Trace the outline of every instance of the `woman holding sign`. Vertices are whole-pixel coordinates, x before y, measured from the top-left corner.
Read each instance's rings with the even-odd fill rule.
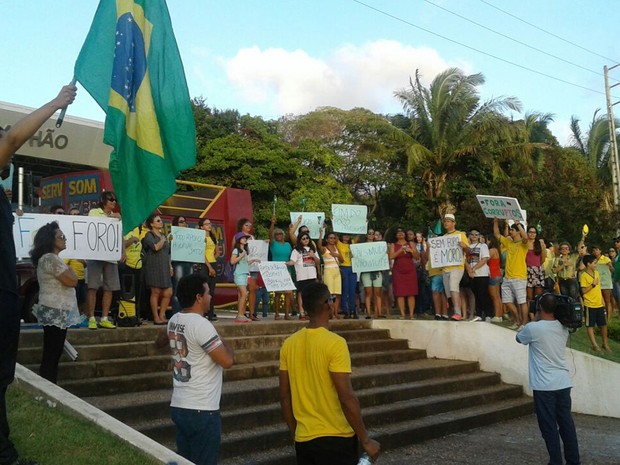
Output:
[[[285,240],[285,235],[283,230],[275,227],[276,222],[276,218],[274,215],[271,220],[270,231],[270,239],[269,250],[271,254],[271,261],[286,262],[289,260],[292,250],[291,244]],[[281,301],[281,296],[284,295],[285,301],[285,319],[290,321],[290,312],[292,297],[292,291],[286,291],[282,292],[275,292],[274,317],[275,321],[280,319],[279,313]]]
[[[57,383],[58,366],[59,360],[62,355],[68,327],[80,322],[75,289],[78,283],[78,279],[75,273],[64,262],[58,255],[66,246],[66,238],[56,222],[47,224],[39,229],[34,237],[33,248],[30,253],[33,264],[36,268],[37,277],[40,288],[39,295],[39,302],[33,308],[33,312],[39,323],[43,325],[43,351],[39,375],[53,383]]]
[[[154,325],[162,325],[167,324],[166,313],[173,293],[172,282],[173,269],[171,263],[171,258],[170,245],[164,232],[164,225],[159,215],[155,214],[151,214],[145,222],[146,225],[149,230],[142,240],[143,262],[143,269],[145,284],[151,289],[150,300],[151,311],[153,316]]]
[[[401,319],[405,319],[405,299],[406,297],[409,310],[409,317],[413,319],[415,304],[415,297],[418,293],[417,274],[413,259],[420,259],[420,255],[413,243],[406,240],[403,228],[397,228],[396,233],[396,241],[390,245],[389,254],[389,258],[394,261],[392,270],[393,292],[395,299],[396,297]]]
[[[299,235],[297,243],[291,254],[290,259],[286,264],[295,267],[297,282],[296,282],[298,302],[300,313],[300,319],[305,320],[305,314],[303,309],[301,296],[302,292],[309,284],[317,281],[318,274],[317,270],[320,264],[320,261],[315,248],[308,234],[304,233]]]

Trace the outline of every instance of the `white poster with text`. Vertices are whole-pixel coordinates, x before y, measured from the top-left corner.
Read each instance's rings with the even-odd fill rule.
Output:
[[[295,290],[296,288],[292,280],[286,265],[284,262],[274,262],[266,261],[258,264],[261,275],[266,288],[270,292],[277,292],[282,291]]]
[[[205,263],[205,249],[206,245],[205,240],[205,231],[201,229],[193,229],[184,227],[172,226],[171,229],[172,238],[171,245],[171,257],[172,261],[177,261],[195,263]]]
[[[387,244],[383,241],[371,242],[355,244],[351,244],[350,246],[352,257],[352,269],[354,273],[359,273],[386,270],[389,270],[389,261],[387,251]]]
[[[308,228],[311,239],[318,239],[319,235],[319,229],[322,228],[325,220],[325,216],[324,212],[290,212],[291,224],[295,224],[301,215],[301,221],[299,225],[295,231],[295,235],[299,234],[298,233],[299,226],[306,225]]]
[[[462,235],[459,234],[444,236],[428,238],[429,248],[430,262],[433,268],[438,268],[452,266],[458,266],[463,264],[463,251],[459,243]]]
[[[334,232],[353,234],[365,234],[367,231],[367,206],[363,205],[332,204],[332,223]]]

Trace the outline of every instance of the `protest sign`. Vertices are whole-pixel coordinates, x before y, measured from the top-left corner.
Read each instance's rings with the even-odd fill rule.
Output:
[[[388,270],[389,268],[389,262],[387,252],[387,244],[383,241],[377,242],[370,242],[350,245],[352,257],[352,268],[354,273],[358,273],[375,271]]]
[[[292,290],[296,289],[287,268],[285,262],[275,262],[265,261],[258,264],[261,275],[266,288],[270,292],[274,292]]]
[[[257,259],[263,262],[268,260],[269,243],[263,240],[248,240],[247,243],[249,252],[248,256],[248,260]]]
[[[485,216],[489,218],[510,219],[524,221],[525,219],[523,216],[518,200],[515,198],[498,196],[476,195],[476,197],[480,205]]]
[[[38,229],[48,223],[56,221],[67,239],[66,249],[58,255],[62,258],[74,258],[78,259],[116,261],[120,260],[123,246],[122,225],[120,220],[113,218],[67,215],[38,214],[26,213],[21,216],[15,216],[13,230],[16,253],[18,258],[24,258],[29,257],[29,252],[32,247],[34,237]]]
[[[461,237],[460,233],[459,234],[451,235],[429,238],[428,240],[429,246],[430,262],[432,267],[437,268],[449,266],[458,266],[463,264],[463,251],[459,244]]]
[[[206,240],[205,231],[201,229],[192,229],[185,227],[171,226],[172,239],[171,244],[171,260],[194,263],[205,263],[205,238]]]
[[[367,206],[363,205],[332,204],[332,221],[333,231],[342,233],[355,234],[365,234],[367,231]]]
[[[322,212],[290,212],[291,223],[295,225],[300,215],[302,218],[301,222],[298,226],[305,225],[308,227],[310,236],[313,239],[318,239],[319,235],[319,229],[322,228],[325,220],[325,214]],[[297,236],[299,227],[294,231]]]

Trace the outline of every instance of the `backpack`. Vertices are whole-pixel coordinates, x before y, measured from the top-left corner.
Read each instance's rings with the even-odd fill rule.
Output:
[[[222,275],[224,278],[226,282],[234,282],[234,273],[236,268],[236,264],[232,265],[230,261],[226,261],[226,262],[223,269]]]

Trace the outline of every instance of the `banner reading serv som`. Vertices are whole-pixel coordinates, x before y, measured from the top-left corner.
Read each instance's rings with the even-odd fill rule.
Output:
[[[353,273],[358,273],[385,270],[389,270],[389,263],[387,251],[387,243],[383,241],[378,242],[372,242],[356,244],[351,244],[352,264]]]
[[[28,257],[33,244],[34,237],[39,228],[48,223],[56,221],[67,239],[66,249],[58,255],[62,258],[116,261],[121,259],[123,237],[122,232],[122,224],[120,220],[112,218],[106,218],[68,215],[34,214],[27,213],[21,216],[15,216],[13,230],[16,253],[18,258],[24,258]]]

